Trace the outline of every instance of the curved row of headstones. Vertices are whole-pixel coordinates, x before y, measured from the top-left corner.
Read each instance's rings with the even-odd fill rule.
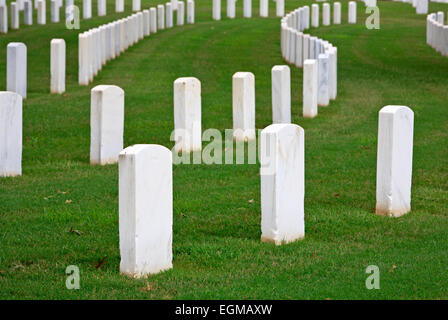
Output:
[[[215,20],[221,20],[221,0],[212,0],[212,18]],[[232,19],[236,17],[236,0],[227,0],[226,7],[226,13],[227,17]],[[252,18],[252,0],[243,0],[243,17],[248,18]],[[268,0],[260,0],[259,11],[260,17],[269,17],[269,7]],[[276,17],[283,17],[285,8],[285,0],[275,0],[276,4]]]
[[[440,11],[436,13],[432,13],[427,16],[426,35],[426,40],[427,44],[434,48],[438,52],[445,56],[448,56],[448,25],[444,25],[444,12]]]
[[[180,26],[185,24],[185,5],[183,1],[176,1],[176,6],[174,9],[171,1],[163,5],[161,4],[154,7],[140,11],[140,5],[133,7],[137,12],[129,16],[84,32],[78,35],[79,45],[78,81],[80,85],[88,85],[102,68],[108,61],[115,58],[134,44],[150,35],[166,28],[171,28],[174,26],[173,17],[173,11],[177,12],[176,24]],[[194,0],[187,0],[187,24],[194,24]]]

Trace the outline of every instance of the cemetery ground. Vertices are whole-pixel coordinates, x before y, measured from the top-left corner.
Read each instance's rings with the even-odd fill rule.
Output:
[[[90,89],[99,84],[115,84],[125,90],[125,119],[124,146],[145,143],[161,144],[171,149],[170,135],[173,128],[173,82],[177,77],[196,76],[202,84],[202,128],[232,129],[232,75],[238,71],[253,71],[256,81],[256,128],[263,128],[271,124],[271,67],[285,64],[281,56],[279,18],[274,17],[275,3],[270,2],[270,18],[258,18],[258,1],[253,2],[253,19],[242,19],[242,1],[237,1],[237,19],[225,18],[225,0],[221,22],[211,21],[211,1],[196,0],[196,23],[161,31],[136,44],[107,64],[89,86],[78,86],[77,53],[78,32],[116,19],[124,14],[115,14],[113,1],[108,1],[107,17],[96,17],[96,1],[93,1],[93,20],[81,20],[81,30],[67,30],[63,23],[25,26],[1,36],[0,65],[6,66],[6,44],[15,41],[24,42],[28,48],[28,96],[23,105],[23,177],[0,178],[0,299],[372,299],[448,299],[448,90],[448,60],[425,43],[426,15],[417,15],[410,4],[380,1],[381,30],[367,30],[365,24],[364,5],[358,1],[358,24],[347,25],[347,2],[342,2],[342,24],[310,29],[310,33],[329,41],[338,47],[338,98],[325,108],[320,107],[318,117],[309,120],[302,117],[302,69],[291,66],[292,122],[305,128],[305,240],[279,246],[260,242],[260,184],[259,165],[174,165],[173,269],[144,279],[134,279],[119,274],[118,199],[118,165],[95,166],[89,165],[90,123]],[[384,105],[408,105],[415,113],[412,195],[412,211],[399,219],[375,215],[375,196],[378,112]],[[50,40],[63,37],[67,45],[67,91],[62,95],[50,94]],[[67,290],[65,269],[71,264],[80,268],[81,289]],[[380,290],[367,290],[365,270],[371,264],[380,268]],[[292,10],[311,1],[287,1],[285,13]],[[430,12],[447,9],[447,5],[430,3]],[[142,9],[156,4],[156,0],[142,1]],[[0,79],[6,79],[6,68],[1,67]],[[126,15],[131,12],[131,2],[126,2]]]

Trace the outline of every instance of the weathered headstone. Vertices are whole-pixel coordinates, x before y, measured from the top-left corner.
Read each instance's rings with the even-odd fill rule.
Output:
[[[12,92],[4,91],[0,93],[0,177],[13,176],[17,176],[22,174],[21,160],[22,156],[22,98],[19,94]]]
[[[253,73],[249,72],[238,72],[233,75],[232,80],[233,112],[233,136],[236,141],[243,141],[255,139],[255,77]]]
[[[51,93],[61,93],[65,92],[65,82],[66,60],[66,45],[64,39],[53,39],[51,42],[51,64],[50,68],[51,72]]]
[[[290,68],[285,65],[278,65],[273,67],[271,71],[272,99],[272,117],[273,123],[291,123],[291,99]]]
[[[119,159],[119,214],[120,264],[120,272],[136,278],[143,277],[172,268],[173,208],[172,154],[170,150],[160,145],[133,145],[120,152]]]
[[[308,118],[314,118],[318,113],[317,96],[318,98],[318,67],[317,60],[312,59],[308,59],[304,61],[303,72],[303,117]]]
[[[294,124],[272,124],[261,131],[260,161],[261,165],[260,169],[261,185],[261,241],[266,242],[272,242],[278,245],[289,243],[304,238],[305,234],[304,207],[304,196],[305,192],[304,173],[305,160],[304,145],[304,129]]]
[[[412,156],[413,150],[413,136],[414,114],[412,110],[405,106],[394,106],[390,105],[381,109],[379,113],[378,142],[377,167],[376,198],[376,213],[378,214],[396,217],[400,216],[409,212],[411,207]]]
[[[175,137],[175,144],[174,148],[175,152],[190,152],[202,150],[202,144],[201,140],[202,136],[201,121],[201,83],[197,78],[191,77],[183,77],[175,80],[174,85],[174,115]]]
[[[91,116],[90,120],[91,128],[90,163],[104,165],[118,162],[119,153],[123,148],[124,109],[124,91],[119,87],[112,85],[98,85],[91,90]]]
[[[25,99],[27,95],[27,48],[24,43],[12,42],[7,45],[7,91],[15,92],[22,96]]]

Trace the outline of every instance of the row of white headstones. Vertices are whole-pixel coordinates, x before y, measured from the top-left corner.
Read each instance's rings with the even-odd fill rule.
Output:
[[[221,0],[213,0],[212,5],[212,18],[215,20],[221,20]],[[228,18],[235,18],[236,14],[236,0],[227,0],[226,13]],[[243,0],[243,18],[252,18],[252,0]],[[259,9],[259,13],[260,17],[269,17],[269,7],[268,0],[260,0]],[[276,16],[283,17],[285,8],[284,0],[274,0],[276,3]]]
[[[392,0],[394,1],[408,3],[412,4],[413,7],[416,8],[416,14],[428,14],[429,2],[428,0]]]
[[[157,9],[154,7],[135,13],[127,17],[89,30],[78,35],[79,45],[78,44],[79,70],[78,81],[80,85],[88,85],[108,61],[118,56],[134,44],[153,33],[166,28],[172,28],[174,25],[173,20],[173,11],[177,11],[177,25],[180,26],[184,25],[185,17],[185,5],[183,1],[177,1],[175,9],[170,1],[164,5],[157,5]],[[187,0],[187,24],[193,24],[195,19],[194,11],[195,7],[193,0]]]
[[[444,12],[431,13],[427,16],[426,35],[426,40],[427,44],[434,48],[438,52],[445,56],[448,56],[448,25],[444,25]]]

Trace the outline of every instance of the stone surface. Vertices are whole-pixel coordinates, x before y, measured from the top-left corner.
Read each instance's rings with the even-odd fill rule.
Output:
[[[61,93],[65,92],[65,83],[66,61],[66,45],[64,39],[53,39],[51,42],[51,61],[50,65],[51,81],[51,93]]]
[[[157,31],[157,12],[156,8],[152,7],[151,9],[150,7],[150,29],[151,33],[156,33]]]
[[[143,10],[143,26],[144,36],[149,36],[151,32],[150,31],[150,12],[147,8],[146,10]]]
[[[20,24],[19,19],[19,9],[17,3],[13,2],[12,2],[10,6],[11,12],[10,18],[11,24],[11,29],[19,29]]]
[[[165,29],[165,23],[164,19],[165,13],[164,14],[165,9],[163,5],[157,5],[157,14],[158,22],[157,27],[160,31],[161,30]]]
[[[202,144],[201,140],[202,136],[201,121],[201,83],[197,78],[191,77],[183,77],[175,80],[174,85],[174,113],[175,139],[175,144],[174,148],[175,152],[190,152],[202,150]]]
[[[357,12],[357,6],[355,1],[350,1],[348,5],[348,23],[351,24],[356,24]]]
[[[304,196],[305,192],[304,175],[305,158],[304,149],[304,129],[294,124],[272,124],[261,131],[260,161],[261,165],[260,171],[261,183],[261,241],[266,242],[272,242],[278,245],[289,243],[304,238],[305,234],[304,207]]]
[[[212,16],[213,20],[221,20],[221,0],[212,0]]]
[[[23,2],[24,6],[24,25],[32,25],[33,23],[33,8],[31,0],[27,0]]]
[[[255,77],[253,73],[249,72],[237,72],[232,76],[233,118],[233,138],[237,141],[245,141],[255,139]]]
[[[167,2],[165,5],[166,21],[165,19],[166,24],[166,28],[172,28],[173,26],[173,12],[171,2]]]
[[[89,81],[89,39],[87,33],[83,33],[78,35],[78,83],[81,85],[88,85]]]
[[[323,3],[322,7],[323,13],[322,12],[323,16],[322,23],[325,27],[326,26],[330,25],[330,4],[328,3]]]
[[[335,2],[333,6],[333,24],[341,24],[341,3],[339,2]]]
[[[330,68],[330,98],[331,100],[335,100],[337,96],[337,48],[332,46],[329,50]]]
[[[59,5],[58,0],[51,0],[50,7],[50,18],[52,23],[56,23],[60,22],[60,9]]]
[[[428,0],[417,0],[416,11],[417,14],[428,14]]]
[[[180,25],[178,26],[184,25],[185,9],[185,5],[184,1],[178,1],[177,6],[177,25]]]
[[[227,0],[227,17],[230,18],[235,18],[236,14],[236,0]]]
[[[13,176],[17,176],[22,174],[21,160],[22,158],[22,98],[18,93],[4,91],[0,93],[0,177]]]
[[[153,274],[172,268],[173,207],[172,155],[170,150],[160,145],[134,145],[123,150],[119,156],[119,214],[120,264],[120,272],[127,275],[138,278]]]
[[[309,6],[304,6],[303,8],[304,12],[305,28],[303,29],[309,29],[310,27],[310,8]]]
[[[309,34],[304,34],[303,37],[303,45],[302,43],[303,48],[302,55],[303,61],[304,61],[310,58],[309,55],[309,46],[310,38]]]
[[[262,17],[268,17],[269,13],[269,5],[268,0],[260,0],[260,5],[259,3],[260,8],[259,10],[261,18]]]
[[[296,38],[295,45],[296,43],[295,58],[295,65],[298,67],[303,67],[303,33],[301,32],[296,32]]]
[[[24,43],[12,42],[7,45],[7,91],[15,92],[22,96],[22,98],[26,98],[27,92],[27,48]]]
[[[328,54],[322,54],[324,53],[318,55],[318,106],[329,106],[329,75],[330,71],[329,58]]]
[[[83,19],[90,19],[92,16],[92,0],[83,0]]]
[[[195,20],[195,4],[193,0],[187,0],[187,23],[190,24],[194,24]]]
[[[90,158],[90,163],[104,165],[118,162],[119,153],[123,148],[124,109],[124,91],[119,87],[112,85],[99,85],[91,89],[91,115],[90,119],[91,131]]]
[[[285,14],[285,0],[276,0],[276,16],[279,17],[283,17]]]
[[[107,12],[106,0],[97,0],[98,10],[98,16],[105,16]]]
[[[318,27],[319,25],[319,8],[318,4],[312,4],[311,9],[312,9],[311,16],[311,26],[314,27]]]
[[[141,9],[141,0],[132,0],[132,10],[135,11],[140,11]]]
[[[115,10],[117,13],[122,12],[124,12],[124,0],[115,0]]]
[[[251,18],[252,16],[252,0],[243,0],[243,17],[247,18]]]
[[[272,99],[272,123],[291,123],[291,89],[290,68],[285,65],[278,65],[273,67],[271,71]]]
[[[316,60],[312,59],[308,59],[304,61],[303,72],[303,117],[308,118],[312,118],[318,115],[318,111],[317,99],[318,95],[318,64]]]
[[[405,106],[394,106],[390,105],[381,109],[379,113],[378,142],[377,165],[376,200],[376,214],[398,217],[410,211],[411,195],[412,167],[413,141],[413,134],[414,114],[412,110]]]
[[[6,5],[0,5],[0,33],[7,33],[8,31],[8,10]]]
[[[45,0],[40,0],[38,1],[37,14],[37,23],[42,25],[46,24],[46,4]]]

